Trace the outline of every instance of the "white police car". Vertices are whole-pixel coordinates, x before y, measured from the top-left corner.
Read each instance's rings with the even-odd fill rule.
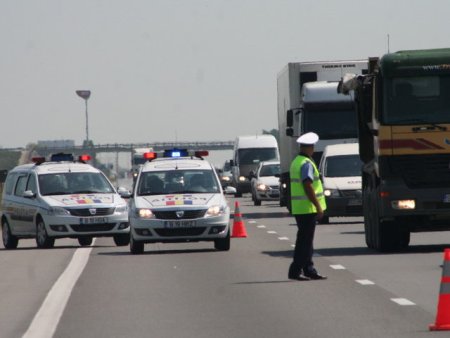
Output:
[[[130,204],[129,218],[130,222],[130,252],[137,255],[144,251],[144,243],[213,241],[216,249],[226,251],[230,249],[230,209],[225,198],[221,185],[213,166],[202,157],[209,154],[205,151],[191,153],[186,150],[173,149],[165,151],[161,159],[155,152],[143,154],[149,161],[144,164],[140,170],[134,189]]]
[[[12,249],[17,248],[19,239],[24,238],[35,238],[38,248],[49,248],[54,246],[55,239],[64,237],[77,238],[81,246],[92,244],[93,237],[112,236],[117,246],[129,245],[128,205],[126,201],[119,195],[106,177],[101,171],[86,163],[90,158],[86,156],[80,156],[80,161],[74,161],[72,154],[55,154],[48,163],[42,158],[33,158],[35,163],[17,166],[8,173],[5,183],[1,208],[1,219],[3,243],[5,248]],[[125,189],[121,194],[126,197]]]

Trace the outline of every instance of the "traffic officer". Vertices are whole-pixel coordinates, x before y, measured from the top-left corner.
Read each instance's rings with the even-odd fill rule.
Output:
[[[292,262],[289,269],[288,278],[295,280],[326,279],[326,277],[319,274],[315,268],[312,260],[313,252],[313,243],[316,221],[321,219],[326,208],[325,198],[323,194],[323,189],[318,170],[312,158],[314,151],[314,146],[319,139],[318,135],[312,132],[309,132],[299,137],[296,142],[300,144],[300,152],[291,163],[290,172],[291,208],[291,214],[295,217],[298,229],[296,243]]]

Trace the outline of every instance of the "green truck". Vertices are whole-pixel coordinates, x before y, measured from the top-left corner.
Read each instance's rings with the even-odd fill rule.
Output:
[[[345,94],[354,93],[358,117],[358,137],[360,157],[363,163],[362,174],[363,204],[365,239],[368,247],[381,251],[394,251],[404,249],[409,245],[411,232],[450,230],[450,49],[439,49],[402,51],[385,55],[380,58],[369,58],[369,73],[364,75],[346,75],[339,84],[338,91]]]

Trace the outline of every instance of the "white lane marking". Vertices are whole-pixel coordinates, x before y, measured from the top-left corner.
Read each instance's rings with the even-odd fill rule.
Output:
[[[375,285],[375,283],[369,280],[365,279],[361,280],[354,280],[358,283],[362,285]]]
[[[257,228],[266,228],[266,226],[264,225],[258,225]]]
[[[289,240],[289,238],[287,237],[278,237],[279,240]]]
[[[275,234],[278,232],[274,231],[267,231],[268,234]]]
[[[321,257],[323,256],[319,253],[314,252],[313,255],[313,257]]]
[[[407,306],[416,305],[416,304],[407,299],[403,298],[391,298],[391,302],[392,301],[398,304],[403,306]]]
[[[252,224],[257,222],[254,220],[248,220],[248,223]]]
[[[291,244],[291,247],[295,248],[295,244]]]
[[[335,265],[330,265],[331,268],[335,270],[346,270],[346,269],[343,265],[337,264]]]
[[[81,248],[76,250],[69,264],[50,290],[36,315],[22,338],[45,338],[52,337],[56,329],[74,286],[79,278],[87,263],[92,250],[92,246],[88,248]],[[95,238],[92,244],[93,246],[95,242]]]

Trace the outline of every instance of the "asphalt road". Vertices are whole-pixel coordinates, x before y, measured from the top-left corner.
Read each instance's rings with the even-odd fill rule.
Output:
[[[328,280],[299,282],[287,280],[287,272],[291,259],[296,230],[294,219],[275,203],[264,203],[259,207],[254,207],[248,197],[238,198],[248,237],[233,239],[230,252],[216,252],[212,243],[158,244],[146,245],[144,255],[130,255],[127,247],[115,247],[111,238],[98,238],[91,248],[80,248],[76,240],[57,240],[55,248],[48,250],[37,250],[33,240],[22,240],[17,250],[0,250],[0,337],[50,337],[47,328],[54,326],[54,337],[326,337],[415,337],[442,336],[447,333],[429,331],[427,326],[435,321],[443,259],[443,249],[449,245],[448,232],[413,234],[410,248],[403,253],[381,254],[365,247],[362,218],[332,218],[330,225],[318,225],[316,233],[316,266],[321,273],[329,276]],[[234,206],[234,199],[230,197],[230,205]]]

